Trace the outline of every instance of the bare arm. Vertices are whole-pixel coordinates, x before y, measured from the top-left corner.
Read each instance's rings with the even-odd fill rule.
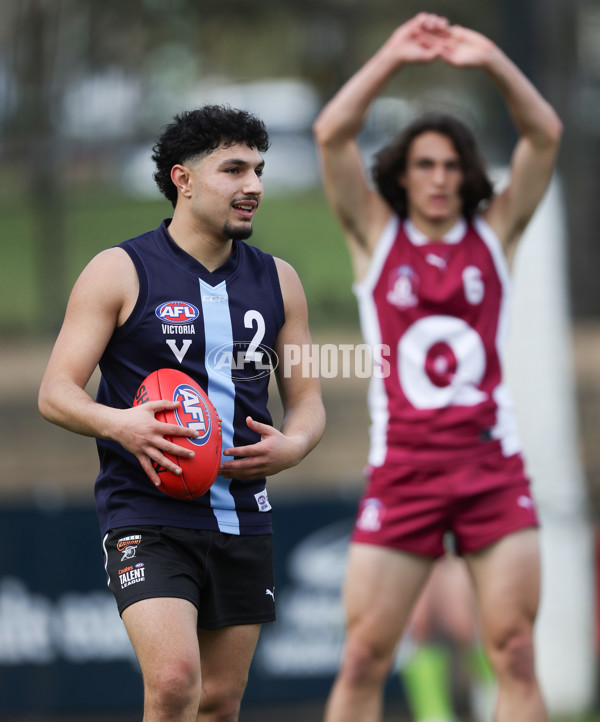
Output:
[[[511,158],[510,179],[508,187],[493,199],[484,215],[503,243],[505,249],[510,255],[546,190],[553,172],[562,131],[562,124],[555,111],[514,63],[490,40],[477,32],[458,26],[451,26],[440,55],[443,60],[458,67],[478,67],[484,70],[492,79],[502,95],[519,134],[519,138]]]
[[[405,65],[430,62],[439,55],[439,37],[449,27],[446,19],[431,14],[421,13],[398,28],[374,56],[348,81],[325,107],[314,124],[314,133],[320,150],[326,193],[355,253],[370,255],[392,211],[382,198],[370,189],[364,170],[359,147],[356,138],[365,121],[371,105],[387,82]]]
[[[227,449],[223,453],[228,456],[241,456],[241,458],[223,463],[219,472],[224,476],[243,479],[272,475],[298,464],[316,445],[323,435],[325,424],[325,413],[322,401],[319,379],[302,373],[302,364],[286,364],[286,346],[292,344],[301,349],[303,345],[309,348],[312,343],[309,330],[306,300],[301,283],[294,269],[280,259],[276,260],[285,307],[286,321],[279,333],[275,349],[280,362],[276,370],[278,384],[284,411],[284,416],[281,429],[257,422],[250,417],[246,418],[248,426],[261,435],[261,440],[252,445]]]
[[[40,411],[46,419],[71,431],[84,435],[115,440],[135,455],[156,485],[160,485],[160,479],[153,469],[151,462],[156,461],[178,474],[180,469],[164,455],[164,450],[181,455],[182,448],[165,440],[164,435],[193,435],[176,425],[165,424],[155,420],[154,415],[158,410],[176,407],[175,403],[156,401],[129,409],[116,409],[97,403],[85,392],[85,387],[98,363],[115,328],[127,318],[137,298],[138,281],[135,269],[127,254],[120,249],[110,249],[97,255],[83,271],[73,288],[61,330],[56,342],[40,387],[38,402]]]

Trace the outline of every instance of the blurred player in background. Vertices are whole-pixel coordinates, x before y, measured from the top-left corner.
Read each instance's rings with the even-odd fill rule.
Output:
[[[492,722],[496,695],[495,680],[479,636],[477,613],[471,580],[464,560],[450,551],[435,564],[411,616],[397,659],[397,667],[411,713],[416,722],[454,722],[457,702],[455,691],[466,692],[469,708],[475,722]]]
[[[266,477],[298,463],[317,443],[324,430],[324,415],[318,379],[302,378],[299,366],[277,375],[285,414],[281,430],[273,428],[267,404],[271,350],[281,356],[285,344],[311,344],[306,301],[299,278],[291,266],[243,242],[252,234],[253,219],[263,196],[263,155],[270,143],[263,122],[248,113],[217,105],[179,114],[165,129],[154,148],[157,185],[174,207],[173,216],[156,229],[100,253],[86,267],[76,283],[40,389],[39,406],[44,417],[72,431],[97,438],[101,469],[94,488],[109,584],[141,666],[144,683],[144,722],[236,721],[261,623],[275,619],[271,511],[266,490]],[[155,420],[155,412],[178,406],[172,401],[153,401],[131,408],[139,384],[152,371],[163,367],[182,369],[207,391],[221,418],[224,456],[217,479],[205,495],[186,502],[159,492],[161,465],[178,474],[180,469],[164,453],[194,455],[166,439],[165,435],[199,435],[196,430]],[[252,351],[242,363],[210,363],[213,349]],[[84,389],[97,365],[103,373],[96,402]],[[163,314],[165,307],[186,311],[183,316]]]
[[[399,27],[370,60],[348,81],[322,111],[313,128],[320,148],[326,192],[345,234],[353,263],[363,335],[368,343],[388,345],[390,373],[384,378],[373,377],[368,395],[372,421],[367,488],[360,505],[351,542],[345,592],[347,635],[341,666],[326,708],[326,722],[374,722],[382,716],[383,691],[398,640],[436,559],[443,554],[443,534],[451,529],[473,579],[485,647],[498,683],[497,722],[543,722],[547,717],[534,666],[533,627],[538,607],[540,570],[538,522],[516,435],[511,403],[502,379],[502,354],[506,333],[509,282],[508,265],[525,228],[547,188],[554,168],[562,127],[557,114],[509,58],[488,37],[423,12]],[[518,132],[507,189],[495,195],[470,130],[452,116],[434,114],[416,120],[376,157],[373,190],[365,173],[357,139],[370,107],[388,81],[406,66],[439,59],[457,68],[480,68],[499,89]]]

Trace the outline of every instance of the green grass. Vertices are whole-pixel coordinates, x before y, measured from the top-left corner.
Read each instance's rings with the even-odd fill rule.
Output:
[[[23,325],[28,328],[34,324],[37,312],[35,286],[36,268],[33,237],[33,223],[30,215],[24,212],[23,208],[18,209],[13,206],[1,209],[0,218],[0,237],[2,245],[2,262],[0,266],[0,283],[2,302],[0,306],[0,326],[9,327]]]
[[[300,275],[308,299],[311,325],[342,324],[355,325],[357,317],[355,303],[351,290],[352,275],[350,263],[341,234],[320,190],[296,194],[266,197],[255,222],[255,231],[251,241],[261,248],[290,262]],[[64,279],[55,290],[58,308],[64,309],[70,288],[84,266],[96,253],[121,241],[157,226],[163,218],[171,213],[171,206],[165,201],[140,201],[125,197],[122,193],[103,189],[89,189],[69,194],[65,209],[64,226]],[[0,330],[25,333],[35,331],[43,314],[45,299],[40,298],[40,276],[46,269],[40,268],[35,222],[25,194],[10,198],[5,195],[0,204],[0,237],[2,241],[4,262],[0,267],[0,282],[5,300],[0,306]]]
[[[357,324],[356,303],[351,290],[352,272],[350,261],[341,232],[320,190],[310,192],[266,199],[256,221],[255,240],[260,247],[292,264],[301,278],[308,301],[312,324],[321,326],[333,324]]]

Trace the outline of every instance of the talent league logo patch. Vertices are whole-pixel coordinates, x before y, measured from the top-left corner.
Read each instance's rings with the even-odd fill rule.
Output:
[[[199,317],[199,311],[197,307],[190,303],[182,301],[168,301],[158,306],[155,310],[155,314],[161,321],[173,324],[182,324],[191,323]]]
[[[181,384],[173,391],[173,401],[181,403],[175,410],[175,415],[177,422],[180,426],[189,428],[199,432],[199,437],[187,439],[196,446],[202,446],[207,443],[210,438],[212,425],[210,411],[206,402],[196,391],[193,387],[187,384]]]
[[[131,585],[145,581],[145,568],[143,563],[138,563],[134,566],[128,566],[123,569],[119,570],[119,579],[122,589]]]

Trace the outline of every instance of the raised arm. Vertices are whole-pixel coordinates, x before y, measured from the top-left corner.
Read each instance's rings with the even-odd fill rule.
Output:
[[[40,411],[46,419],[71,431],[84,435],[115,440],[135,455],[157,486],[161,481],[152,468],[152,461],[156,461],[178,474],[181,470],[162,453],[167,451],[181,455],[182,448],[163,438],[165,434],[194,436],[182,427],[156,421],[154,415],[157,410],[176,407],[173,402],[154,401],[131,409],[116,409],[98,403],[91,398],[85,388],[105,349],[115,328],[127,318],[137,298],[138,282],[136,271],[127,254],[122,249],[109,249],[96,256],[83,271],[72,291],[62,327],[53,350],[40,388],[38,402]]]
[[[262,436],[256,444],[224,450],[224,455],[243,457],[221,464],[220,474],[241,479],[272,475],[298,464],[316,445],[322,437],[325,426],[325,415],[318,376],[305,373],[299,354],[303,349],[310,350],[312,343],[308,323],[307,303],[301,283],[294,269],[284,261],[276,259],[284,303],[286,320],[278,336],[275,350],[279,359],[276,375],[284,412],[283,424],[279,430],[248,417],[247,425]]]
[[[499,237],[508,253],[512,252],[547,188],[553,172],[562,131],[562,123],[552,107],[520,70],[491,40],[477,32],[460,26],[450,26],[440,56],[446,62],[457,67],[477,67],[483,69],[495,83],[503,97],[519,135],[511,160],[510,179],[507,188],[493,199],[484,215]]]
[[[388,205],[369,187],[362,161],[357,136],[365,121],[371,105],[387,82],[405,65],[431,62],[440,52],[440,38],[449,26],[447,20],[436,15],[421,13],[397,29],[379,50],[340,90],[325,107],[315,122],[313,130],[320,150],[325,188],[330,202],[352,246],[356,246],[369,255],[392,212]]]

